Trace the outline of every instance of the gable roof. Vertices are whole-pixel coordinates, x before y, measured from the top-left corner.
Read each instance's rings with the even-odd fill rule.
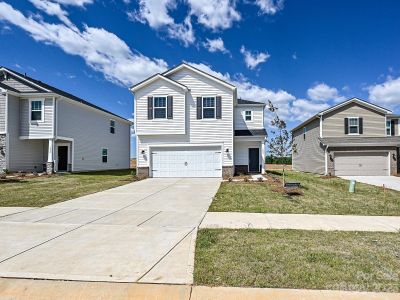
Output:
[[[165,76],[159,73],[156,74],[130,87],[130,89],[133,93],[134,92],[138,90],[155,81],[160,79],[168,82],[186,91],[190,90],[184,85]]]
[[[263,103],[249,100],[242,99],[240,98],[238,99],[237,100],[237,104],[240,105],[249,105],[260,106],[264,106],[267,104]]]
[[[207,78],[219,83],[226,87],[231,88],[229,89],[235,90],[236,88],[237,87],[221,79],[203,71],[188,64],[184,62],[183,62],[178,65],[162,73],[163,74],[161,75],[168,76],[184,68],[186,68],[196,73],[206,77]]]
[[[356,103],[362,106],[367,107],[371,109],[384,114],[387,115],[392,113],[392,111],[377,105],[361,99],[354,97],[352,98],[347,100],[331,107],[316,114],[291,130],[291,132],[292,132],[300,128],[314,120],[325,114],[329,113],[349,104],[354,103]]]
[[[19,79],[29,83],[39,88],[39,90],[51,93],[51,92],[57,94],[61,96],[69,99],[73,101],[78,102],[85,105],[101,111],[119,118],[130,123],[132,122],[127,119],[109,111],[78,97],[69,93],[37,80],[25,75],[18,72],[5,67],[0,67],[0,71],[4,71],[9,73]],[[7,86],[6,89],[16,92],[21,92]],[[33,94],[36,92],[29,92]]]

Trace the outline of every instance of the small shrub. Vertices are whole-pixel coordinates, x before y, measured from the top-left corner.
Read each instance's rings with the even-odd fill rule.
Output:
[[[245,176],[247,177],[244,177],[244,182],[249,182],[249,177]]]
[[[232,182],[233,180],[232,176],[231,178],[230,176],[228,179],[229,182]]]
[[[4,174],[9,174],[10,173],[8,169],[3,169]]]
[[[258,177],[257,180],[259,182],[263,182],[263,177]]]

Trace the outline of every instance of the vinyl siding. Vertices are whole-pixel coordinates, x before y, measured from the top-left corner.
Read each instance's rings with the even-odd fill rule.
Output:
[[[216,82],[184,68],[172,75],[171,79],[175,80],[187,86],[190,90],[186,95],[186,116],[185,121],[186,133],[181,135],[165,135],[159,134],[148,136],[137,135],[138,152],[137,157],[139,167],[149,167],[148,146],[152,144],[180,144],[184,143],[197,144],[223,144],[223,149],[229,148],[229,153],[223,152],[223,166],[233,166],[233,91]],[[203,96],[221,96],[222,108],[222,119],[203,119],[197,120],[196,98]],[[147,112],[137,110],[136,117],[137,121],[141,119],[140,113],[147,115]],[[145,150],[145,155],[141,154],[141,150]],[[142,126],[137,123],[137,127]],[[174,107],[176,101],[174,99]]]
[[[67,100],[57,100],[57,136],[71,138],[74,140],[73,147],[74,151],[73,158],[73,171],[84,171],[114,169],[128,169],[130,165],[130,125],[110,116],[111,115],[96,111],[83,105],[73,103]],[[102,163],[102,148],[108,148],[108,163]],[[115,120],[115,134],[110,134],[110,119]]]
[[[251,148],[259,148],[260,150],[260,161],[262,161],[261,154],[262,151],[261,146],[261,142],[253,141],[235,141],[235,151],[234,164],[237,165],[248,165],[249,161],[249,153],[248,149]]]
[[[135,95],[136,105],[136,132],[138,135],[161,134],[185,134],[185,92],[170,83],[160,79],[138,91]],[[156,119],[148,120],[148,96],[173,96],[173,119]]]
[[[368,137],[385,136],[386,132],[385,115],[379,113],[375,111],[360,105],[356,103],[350,103],[350,104],[336,110],[324,116],[323,121],[323,137],[343,137],[347,136],[344,130],[344,119],[348,117],[363,117],[363,132],[362,136]]]
[[[34,138],[48,138],[53,136],[53,127],[54,107],[52,98],[46,98],[44,102],[44,117],[43,122],[39,122],[35,121],[30,122],[30,104],[29,99],[22,99],[20,102],[20,119],[21,123],[20,130],[20,135],[25,137]],[[31,98],[37,100],[41,100],[38,98]]]
[[[28,85],[21,80],[17,78],[10,75],[9,74],[8,79],[2,81],[2,83],[21,92],[38,92],[39,90]]]
[[[323,148],[318,138],[319,138],[320,132],[319,119],[318,119],[311,122],[306,125],[307,129],[306,138],[304,141],[303,134],[303,127],[293,132],[293,141],[295,145],[297,151],[293,153],[293,169],[297,171],[309,172],[323,174],[325,173],[325,153]]]
[[[9,166],[10,171],[34,171],[36,166],[36,171],[42,171],[42,165],[47,159],[47,152],[44,140],[19,140],[20,122],[20,98],[10,95],[9,96],[8,109],[9,119],[8,117],[9,145],[9,150],[8,154]]]
[[[4,95],[0,94],[0,133],[5,132],[6,128],[5,124],[6,118],[6,95]]]
[[[263,112],[264,108],[262,107],[255,107],[251,106],[247,107],[239,106],[241,107],[235,107],[234,110],[234,128],[237,129],[257,129],[264,128],[263,116]],[[252,111],[252,120],[250,121],[245,121],[245,111]]]

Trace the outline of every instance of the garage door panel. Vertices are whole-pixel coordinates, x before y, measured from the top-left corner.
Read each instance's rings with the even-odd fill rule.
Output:
[[[389,170],[388,153],[380,152],[369,152],[365,153],[335,153],[335,174],[338,176],[385,176],[389,175]]]
[[[155,148],[152,152],[152,171],[153,177],[222,177],[222,163],[220,147],[187,147],[177,148]]]

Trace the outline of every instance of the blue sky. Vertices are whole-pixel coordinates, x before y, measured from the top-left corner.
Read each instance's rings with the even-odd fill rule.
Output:
[[[153,74],[184,61],[191,63],[237,85],[239,97],[261,101],[270,100],[279,107],[280,113],[292,127],[313,114],[331,105],[354,96],[371,101],[400,113],[400,1],[392,0],[372,1],[264,0],[114,0],[0,0],[0,64],[22,72],[79,96],[127,118],[131,117],[134,100],[127,87]]]

